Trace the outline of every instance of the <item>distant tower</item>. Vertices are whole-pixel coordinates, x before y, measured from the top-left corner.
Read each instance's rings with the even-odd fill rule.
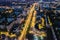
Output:
[[[26,0],[21,0],[23,2]]]

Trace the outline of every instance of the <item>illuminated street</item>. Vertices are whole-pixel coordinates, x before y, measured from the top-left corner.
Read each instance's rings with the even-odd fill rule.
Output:
[[[20,0],[22,1],[18,0],[14,0],[16,1],[12,0],[8,1],[6,0],[6,2],[3,0],[0,2],[0,40],[60,40],[60,26],[59,28],[60,24],[60,5],[59,1],[55,0],[54,0],[48,1],[50,0],[46,1],[48,0],[44,1],[46,0],[32,0],[34,1],[30,0]]]

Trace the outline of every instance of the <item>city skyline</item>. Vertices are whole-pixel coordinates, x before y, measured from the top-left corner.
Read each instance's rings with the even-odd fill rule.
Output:
[[[38,0],[0,0],[0,2],[4,1],[2,2],[13,1],[40,1]]]

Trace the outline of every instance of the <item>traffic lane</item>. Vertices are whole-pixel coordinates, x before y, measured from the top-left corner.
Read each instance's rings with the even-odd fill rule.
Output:
[[[53,24],[53,28],[56,36],[57,38],[57,40],[60,40],[60,31],[59,33],[60,30],[57,28],[60,27],[55,25],[55,24]]]
[[[25,25],[21,34],[21,36],[19,36],[18,40],[24,40],[24,38],[26,34],[26,32],[27,31],[31,20],[33,11],[34,11],[34,7],[36,6],[33,6],[30,11],[27,17],[27,19]],[[26,30],[26,31],[25,31],[25,30]]]
[[[47,40],[54,40],[51,28],[47,28]]]
[[[36,11],[34,11],[34,12],[31,23],[31,27],[34,27],[36,22]]]

